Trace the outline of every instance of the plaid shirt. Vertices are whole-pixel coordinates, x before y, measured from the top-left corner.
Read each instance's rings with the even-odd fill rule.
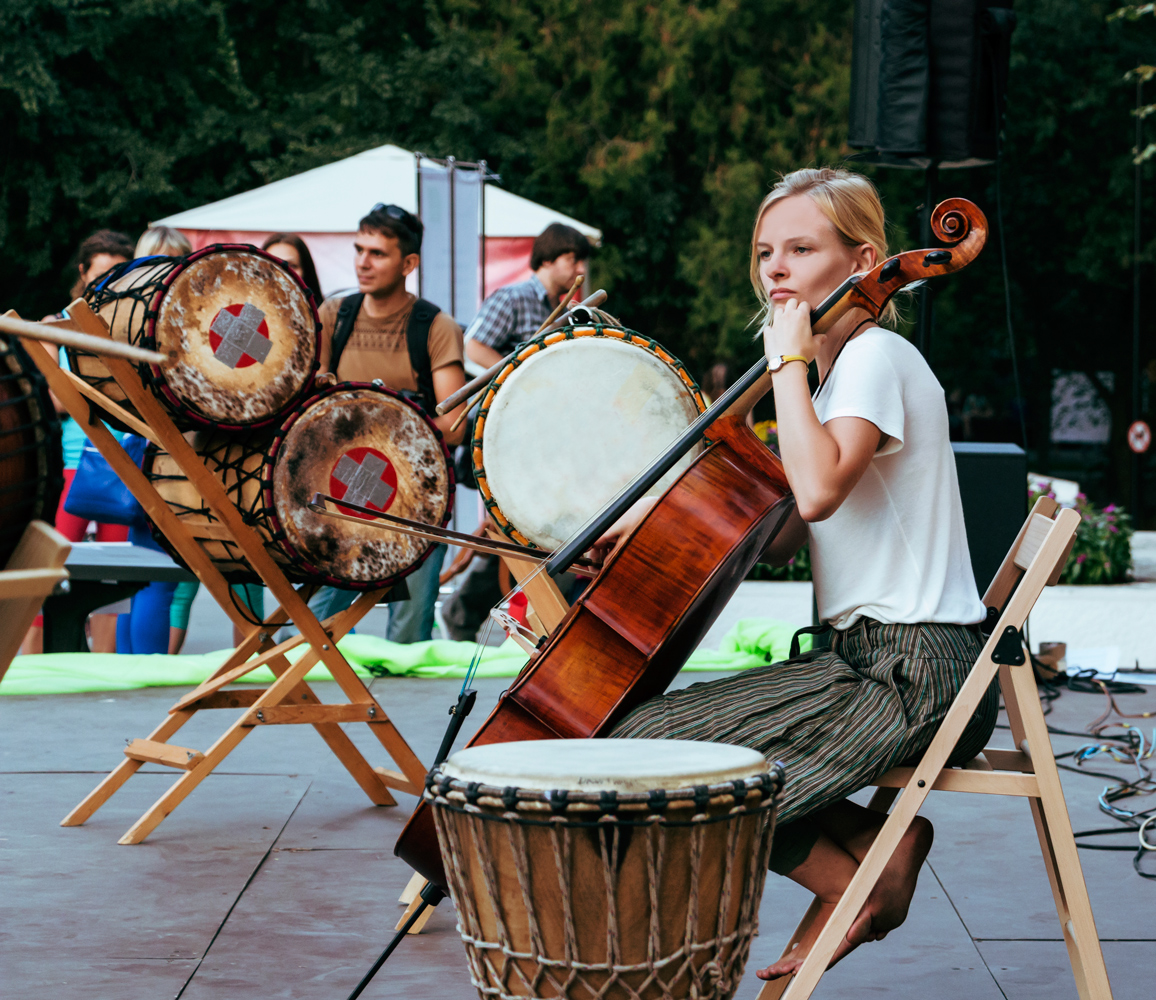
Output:
[[[466,337],[491,348],[503,355],[533,336],[552,311],[547,291],[535,274],[527,280],[498,289],[486,299],[466,332]]]

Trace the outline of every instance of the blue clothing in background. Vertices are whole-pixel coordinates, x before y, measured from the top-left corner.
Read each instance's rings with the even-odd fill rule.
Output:
[[[64,469],[74,469],[78,467],[82,450],[87,439],[86,434],[72,417],[66,414],[60,414],[64,463]],[[65,348],[60,346],[58,359],[61,368],[70,371]]]

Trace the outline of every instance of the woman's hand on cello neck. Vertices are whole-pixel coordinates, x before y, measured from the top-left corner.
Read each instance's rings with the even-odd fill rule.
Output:
[[[634,504],[606,533],[597,540],[587,553],[588,557],[597,564],[603,564],[620,548],[649,513],[658,501],[657,497],[643,497]]]

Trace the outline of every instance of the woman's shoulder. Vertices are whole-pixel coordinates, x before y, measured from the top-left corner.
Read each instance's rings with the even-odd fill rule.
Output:
[[[871,355],[884,358],[898,371],[906,370],[912,367],[925,368],[927,364],[915,345],[898,333],[879,326],[873,326],[865,330],[848,342],[844,350],[852,355],[866,356]]]

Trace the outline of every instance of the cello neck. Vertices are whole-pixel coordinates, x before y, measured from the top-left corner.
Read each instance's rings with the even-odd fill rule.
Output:
[[[576,536],[555,552],[546,562],[547,572],[554,576],[564,572],[622,517],[637,501],[643,497],[704,437],[711,426],[722,417],[744,417],[771,388],[771,378],[765,358],[761,358],[734,383],[678,437],[656,461],[637,478]],[[864,302],[853,293],[864,275],[853,275],[847,279],[810,312],[813,333],[824,333],[852,308],[863,308]]]

